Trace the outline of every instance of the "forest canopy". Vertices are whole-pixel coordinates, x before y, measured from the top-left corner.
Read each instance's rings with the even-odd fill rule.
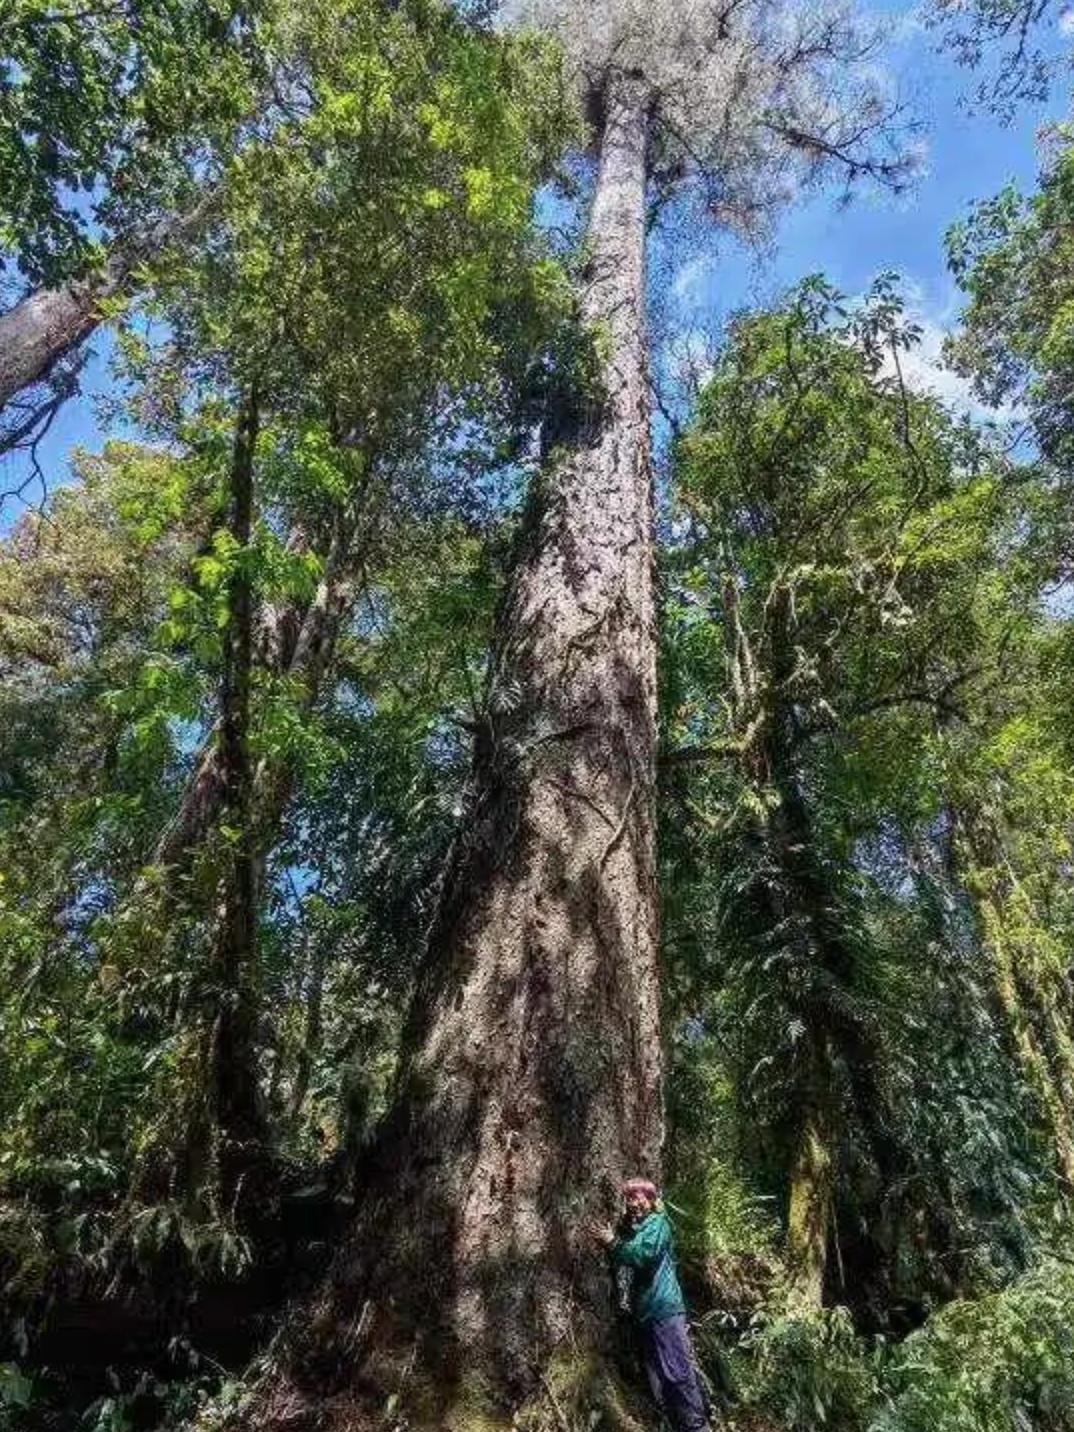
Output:
[[[628,1178],[656,1186],[672,1232],[706,1416],[729,1432],[1074,1432],[1074,508],[1074,135],[1057,122],[1023,186],[997,178],[926,234],[958,293],[941,352],[898,242],[846,293],[815,244],[777,260],[781,229],[805,215],[900,214],[919,185],[931,117],[894,82],[890,28],[852,7],[765,0],[494,4],[423,0],[115,0],[13,0],[0,25],[0,1432],[300,1432],[657,1429],[621,1277],[599,1244]],[[1045,7],[979,1],[926,15],[929,65],[1000,112],[1018,145],[1064,64]],[[702,271],[721,291],[684,302]]]

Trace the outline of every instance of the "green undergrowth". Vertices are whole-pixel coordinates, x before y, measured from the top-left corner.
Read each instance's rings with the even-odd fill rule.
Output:
[[[921,1328],[897,1344],[856,1335],[845,1308],[826,1309],[813,1313],[759,1310],[749,1328],[729,1342],[700,1327],[697,1341],[701,1363],[731,1382],[726,1418],[730,1432],[1015,1432],[1071,1432],[1074,1427],[1074,1265],[1049,1257],[1000,1291],[972,1299],[954,1301],[936,1312]]]
[[[746,1330],[732,1336],[705,1319],[695,1329],[698,1356],[720,1404],[718,1425],[728,1432],[1074,1432],[1074,1266],[1050,1257],[998,1293],[948,1304],[900,1344],[856,1335],[846,1310],[837,1307],[813,1313],[760,1309]],[[192,1364],[173,1379],[149,1373],[99,1399],[72,1420],[49,1414],[46,1383],[14,1360],[0,1364],[0,1432],[27,1432],[64,1427],[76,1432],[137,1432],[143,1428],[205,1430],[221,1426],[241,1395],[242,1382],[209,1366]],[[521,1432],[642,1432],[659,1427],[641,1392],[609,1366],[576,1354],[553,1360],[530,1399],[510,1417],[491,1409],[475,1384],[455,1399],[442,1425],[458,1432],[511,1425]]]

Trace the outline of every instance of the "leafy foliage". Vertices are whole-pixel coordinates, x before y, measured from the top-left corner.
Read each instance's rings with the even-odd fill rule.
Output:
[[[941,1432],[971,1426],[985,1432],[1015,1432],[1028,1426],[1060,1430],[1070,1426],[1074,1407],[1070,1337],[1072,1285],[1069,1264],[1049,1260],[1001,1292],[972,1303],[955,1302],[936,1315],[926,1328],[910,1337],[895,1356],[889,1384],[889,1407],[870,1423],[870,1432]]]
[[[596,407],[600,338],[581,329],[574,286],[587,264],[537,222],[566,148],[583,139],[571,85],[593,109],[619,66],[641,72],[653,103],[652,202],[687,193],[748,230],[785,200],[785,181],[842,171],[898,183],[903,160],[862,145],[892,119],[855,28],[843,13],[756,6],[532,6],[553,37],[490,24],[484,5],[313,0],[297,9],[168,0],[74,8],[19,0],[0,18],[0,248],[10,289],[87,274],[109,244],[209,192],[214,222],[154,264],[152,288],[123,321],[113,417],[139,434],[74,457],[70,479],[0,542],[0,1428],[220,1426],[242,1400],[241,1371],[288,1294],[323,1267],[360,1191],[371,1138],[391,1100],[408,1005],[450,850],[473,818],[473,739],[517,693],[490,686],[488,654],[544,430]],[[814,275],[771,309],[737,315],[673,447],[661,526],[661,814],[669,1196],[704,1362],[736,1432],[1063,1432],[1074,1427],[1069,1195],[1074,1181],[1074,920],[1069,488],[1071,148],[1062,133],[1035,197],[1003,193],[950,232],[948,253],[969,304],[951,355],[985,398],[1016,405],[1033,445],[957,417],[905,381],[917,334],[890,275],[852,304]],[[212,1041],[241,999],[249,1002],[247,1058],[261,1126],[227,1182],[228,1130],[191,1126],[220,1103]],[[237,749],[251,815],[221,797],[221,731],[240,589],[250,594],[249,707]],[[254,926],[234,968],[219,961],[230,870],[240,849],[251,853]],[[243,414],[256,411],[249,540],[228,521]],[[1029,11],[979,11],[977,41]]]
[[[267,36],[272,14],[267,5],[179,0],[91,5],[15,0],[0,19],[0,234],[0,256],[34,283],[50,283],[83,271],[99,251],[100,238],[152,220],[189,196],[192,184],[204,182],[226,154],[236,130],[250,116],[271,62]]]
[[[717,1061],[705,1106],[721,1111],[711,1154],[695,1155],[688,1181],[702,1179],[713,1155],[789,1223],[792,1284],[795,1210],[811,1206],[825,1231],[812,1253],[828,1299],[850,1304],[860,1325],[900,1331],[958,1288],[989,1288],[1033,1257],[1030,1230],[1049,1202],[1049,1130],[1057,1117],[1050,1075],[1017,1059],[996,920],[1021,922],[1019,981],[1039,990],[1047,938],[1037,920],[1047,898],[1025,890],[1021,915],[1007,891],[987,908],[980,898],[989,874],[960,840],[962,812],[996,790],[1010,832],[1032,829],[1040,844],[1011,856],[1028,880],[1058,891],[1071,807],[1054,735],[1030,741],[1043,654],[1064,630],[1039,612],[1034,573],[1036,489],[983,438],[904,386],[900,357],[916,339],[887,280],[857,309],[811,279],[778,310],[739,319],[678,451],[678,538],[668,555],[665,608],[665,904],[675,1005],[696,1032],[688,1043]],[[821,1333],[792,1309],[786,1328],[757,1344],[757,1357],[800,1360],[805,1381],[779,1415],[808,1421],[812,1360],[798,1345]],[[816,1109],[831,1187],[808,1181],[797,1164],[805,1110]],[[1022,782],[1054,792],[1054,825],[1015,812]],[[691,1140],[699,1095],[692,1051],[678,1076],[692,1092],[677,1122]],[[743,1252],[762,1253],[765,1241],[739,1224]],[[1010,765],[985,775],[980,763],[1003,750]],[[722,1241],[718,1217],[707,1232],[713,1249]],[[1064,895],[1046,917],[1063,925]]]
[[[947,238],[949,265],[968,297],[963,330],[951,346],[951,357],[988,402],[1009,404],[1031,418],[1042,453],[1056,464],[1055,481],[1069,468],[1070,286],[1069,274],[1070,214],[1074,184],[1074,153],[1065,134],[1060,130],[1039,192],[1027,199],[1010,188],[977,206],[950,229]]]

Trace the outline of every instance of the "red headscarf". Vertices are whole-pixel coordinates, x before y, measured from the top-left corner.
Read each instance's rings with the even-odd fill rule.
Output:
[[[658,1200],[658,1191],[654,1183],[644,1178],[632,1178],[625,1181],[622,1186],[622,1191],[625,1196],[634,1193],[640,1194],[654,1203]]]

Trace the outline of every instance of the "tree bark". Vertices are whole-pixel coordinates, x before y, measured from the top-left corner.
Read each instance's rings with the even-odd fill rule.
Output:
[[[820,1308],[823,1304],[835,1175],[835,1162],[832,1149],[831,1088],[831,1054],[822,1038],[816,1041],[811,1053],[810,1076],[804,1088],[800,1123],[790,1171],[787,1222],[787,1261],[790,1272],[793,1295],[799,1303],[811,1308]]]
[[[51,288],[39,289],[0,316],[0,410],[29,385],[46,379],[61,360],[76,348],[101,324],[103,306],[131,288],[137,268],[170,243],[191,238],[204,225],[217,195],[212,190],[187,212],[163,219],[142,234],[120,243],[98,273]]]
[[[308,1092],[315,1061],[321,1049],[323,1034],[323,1000],[328,948],[323,938],[314,941],[307,964],[306,1008],[302,1041],[297,1060],[289,1108],[290,1121],[296,1126],[299,1122]]]
[[[662,1143],[661,1054],[657,993],[657,899],[654,865],[655,625],[648,381],[643,311],[649,93],[640,82],[621,76],[608,92],[591,229],[584,317],[602,328],[605,393],[577,422],[538,482],[515,571],[501,611],[484,727],[476,737],[470,818],[448,864],[424,968],[407,1023],[394,1105],[372,1152],[365,1182],[371,1205],[295,1349],[289,1376],[269,1388],[256,1409],[257,1426],[303,1426],[303,1415],[350,1426],[359,1370],[365,1386],[398,1392],[400,1365],[423,1370],[407,1387],[415,1423],[443,1426],[475,1390],[494,1423],[540,1389],[556,1348],[589,1357],[608,1346],[612,1302],[607,1270],[586,1239],[585,1218],[610,1213],[620,1180],[634,1170],[657,1176]],[[337,1401],[326,1401],[326,1346],[336,1373]]]
[[[233,1156],[242,1162],[252,1144],[261,1142],[264,1130],[255,1054],[256,1000],[255,983],[257,907],[257,871],[252,772],[249,745],[254,599],[249,563],[253,514],[254,459],[259,427],[259,401],[255,382],[236,432],[228,528],[238,555],[229,581],[228,622],[225,633],[221,683],[220,749],[222,782],[222,818],[226,850],[216,942],[216,1016],[213,1032],[211,1071],[218,1124]]]
[[[834,1097],[836,1052],[843,1054],[865,1128],[871,1133],[879,1113],[879,1097],[871,1062],[877,1051],[856,1047],[860,1037],[849,1003],[839,995],[851,968],[843,937],[832,921],[833,901],[817,866],[812,825],[797,781],[779,754],[770,769],[781,803],[772,816],[771,847],[782,888],[773,894],[773,928],[785,927],[788,938],[799,943],[803,986],[791,998],[805,1027],[805,1054],[798,1082],[798,1122],[793,1138],[788,1178],[786,1256],[794,1295],[800,1303],[817,1309],[823,1305],[837,1166]]]

